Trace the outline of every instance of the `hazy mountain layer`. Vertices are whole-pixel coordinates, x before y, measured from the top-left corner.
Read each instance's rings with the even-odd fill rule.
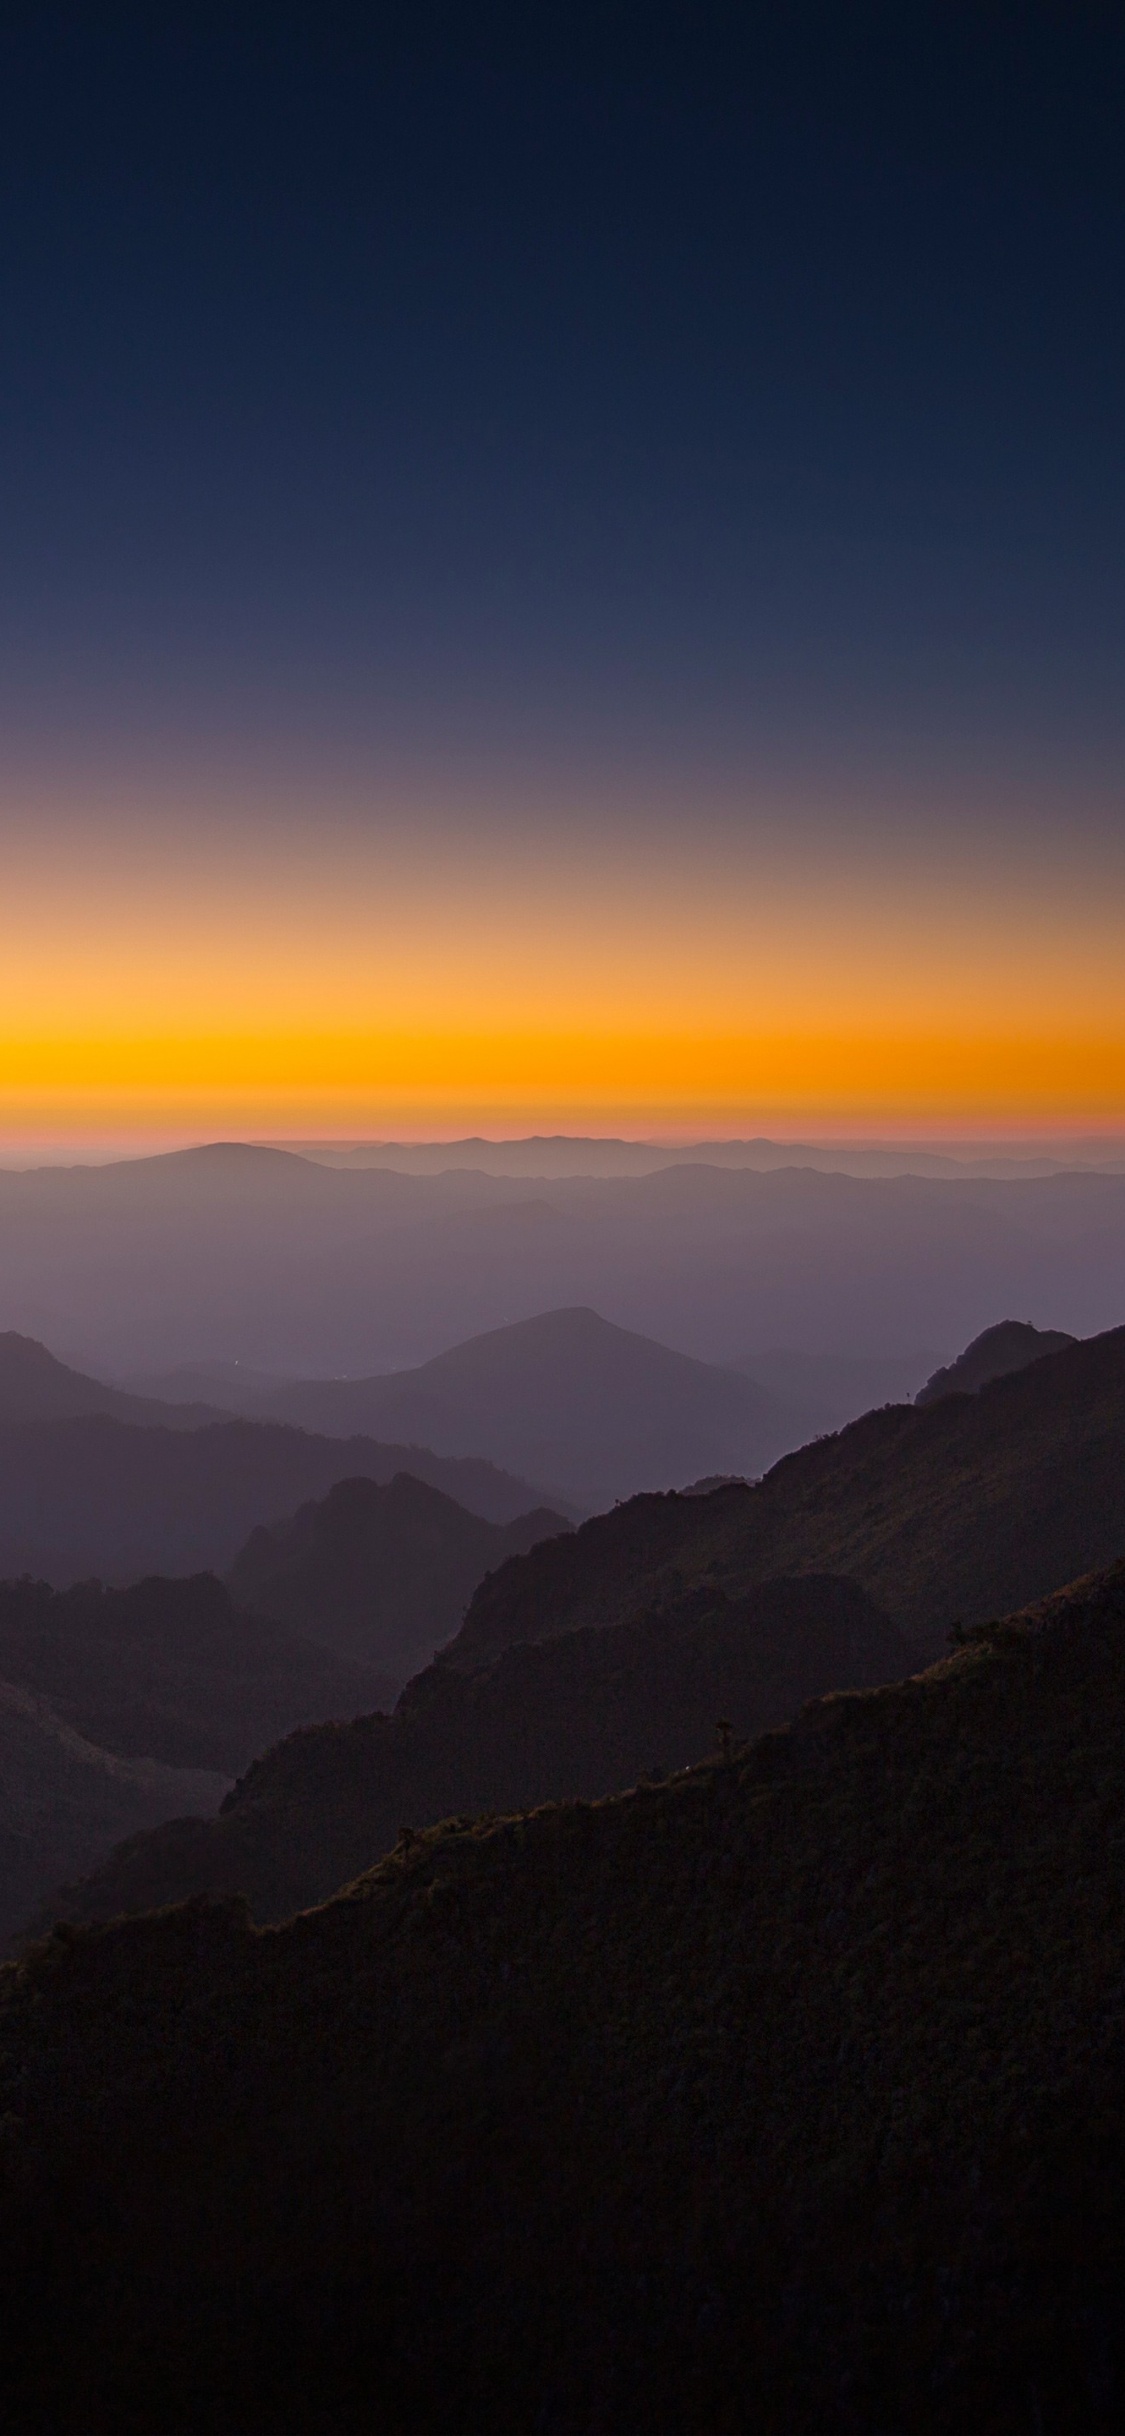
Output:
[[[9,2420],[70,2436],[80,2428],[416,2431],[486,2425],[493,2434],[731,2436],[749,2423],[773,2436],[1110,2430],[1123,2392],[1125,1954],[1120,1894],[1125,1861],[1125,1580],[1120,1569],[988,1634],[918,1681],[823,1702],[743,1754],[607,1803],[442,1829],[404,1844],[346,1896],[274,1933],[251,1933],[238,1906],[194,1907],[59,1938],[0,1982],[0,2099],[6,2131],[0,2248],[9,2318],[3,2361]]]
[[[71,1919],[105,1918],[203,1893],[245,1893],[258,1919],[278,1919],[323,1898],[387,1851],[405,1822],[421,1826],[452,1813],[527,1807],[547,1799],[615,1792],[648,1771],[682,1767],[715,1747],[719,1727],[744,1738],[787,1720],[802,1703],[825,1689],[881,1683],[903,1672],[903,1639],[855,1585],[826,1578],[769,1583],[735,1604],[711,1589],[659,1614],[510,1650],[473,1678],[434,1666],[411,1683],[396,1714],[293,1735],[247,1773],[213,1824],[182,1820],[124,1845],[94,1876],[52,1898],[52,1909]]]
[[[399,1687],[459,1628],[470,1596],[484,1575],[542,1539],[569,1528],[563,1516],[540,1508],[504,1525],[487,1522],[428,1484],[401,1472],[385,1487],[363,1478],[337,1482],[326,1499],[303,1506],[292,1522],[254,1530],[227,1577],[237,1603],[260,1616],[275,1618],[331,1650],[395,1677]]]
[[[752,1583],[785,1574],[831,1571],[859,1581],[926,1656],[936,1654],[954,1620],[974,1623],[1045,1593],[1095,1565],[1111,1562],[1125,1542],[1125,1328],[1054,1353],[967,1396],[875,1411],[834,1437],[789,1455],[756,1487],[727,1487],[701,1498],[641,1498],[587,1523],[571,1537],[533,1551],[482,1586],[446,1662],[473,1668],[515,1642],[611,1621],[702,1580],[720,1582],[735,1596]]]
[[[406,1468],[488,1519],[507,1523],[542,1502],[534,1488],[482,1460],[439,1458],[423,1448],[312,1436],[290,1427],[241,1421],[175,1432],[97,1418],[0,1428],[0,1577],[31,1573],[60,1586],[92,1576],[124,1583],[149,1573],[225,1572],[256,1525],[284,1518],[349,1475],[387,1481]]]
[[[501,1177],[466,1168],[432,1176],[327,1167],[280,1151],[231,1145],[96,1168],[0,1173],[0,1262],[7,1324],[65,1349],[92,1371],[123,1375],[217,1358],[287,1375],[368,1374],[423,1361],[466,1338],[555,1308],[592,1307],[617,1324],[720,1365],[772,1346],[873,1358],[961,1346],[1006,1309],[1081,1335],[1116,1324],[1125,1306],[1125,1177],[1081,1172],[1020,1181],[900,1175],[871,1180],[788,1165],[765,1174],[690,1163],[628,1177]]]
[[[22,1928],[60,1879],[93,1868],[121,1838],[187,1811],[205,1815],[216,1810],[231,1781],[229,1775],[201,1768],[163,1765],[150,1759],[130,1759],[95,1746],[24,1684],[0,1680],[0,1945]]]
[[[552,1311],[471,1340],[413,1370],[376,1378],[302,1383],[275,1391],[261,1400],[261,1414],[317,1431],[410,1439],[447,1454],[481,1454],[533,1478],[554,1483],[588,1509],[647,1488],[677,1487],[706,1472],[759,1473],[792,1444],[800,1428],[769,1391],[734,1372],[699,1362],[609,1323],[590,1309]]]
[[[530,1798],[506,1773],[506,1734],[513,1754],[551,1744],[558,1693],[550,1657],[537,1675],[526,1651],[565,1636],[572,1651],[588,1643],[588,1735],[596,1755],[616,1634],[645,1612],[679,1614],[694,1585],[705,1615],[726,1596],[737,1607],[755,1584],[836,1571],[862,1585],[904,1631],[918,1659],[940,1650],[955,1623],[975,1625],[1017,1598],[1045,1594],[1089,1558],[1102,1563],[1125,1539],[1125,1329],[1062,1351],[965,1397],[880,1412],[782,1464],[757,1488],[726,1487],[704,1496],[644,1496],[510,1561],[478,1587],[462,1630],[420,1685],[410,1686],[395,1721],[317,1744],[315,1814],[342,1817],[345,1843],[313,1849],[328,1873],[350,1852],[359,1867],[366,1834],[390,1834],[395,1811],[417,1826],[446,1809]],[[277,1833],[268,1774],[265,1843],[258,1856],[259,1819],[252,1803],[213,1829],[176,1825],[143,1842],[74,1900],[86,1914],[166,1899],[208,1886],[247,1886],[268,1906],[313,1899],[313,1887],[290,1857],[306,1839],[306,1829],[288,1821]],[[474,1679],[501,1661],[520,1698],[478,1712],[502,1720],[500,1742],[489,1745],[493,1792],[463,1757],[478,1729]],[[433,1744],[423,1732],[424,1764],[415,1769],[400,1723],[419,1706],[440,1719],[445,1698],[454,1725]],[[660,1764],[656,1745],[633,1749],[636,1766]],[[590,1780],[563,1775],[556,1789],[576,1789]],[[551,1779],[533,1776],[534,1794],[550,1789]],[[466,1704],[452,1679],[470,1679]]]
[[[0,1335],[0,1424],[66,1419],[98,1414],[141,1425],[158,1425],[178,1429],[194,1427],[225,1417],[221,1405],[199,1401],[160,1401],[105,1384],[63,1365],[38,1341],[9,1331]]]
[[[401,1684],[354,1660],[331,1653],[294,1633],[286,1624],[244,1616],[215,1577],[206,1574],[184,1580],[152,1578],[118,1590],[87,1582],[57,1593],[41,1582],[0,1582],[0,1674],[45,1699],[70,1728],[90,1741],[121,1755],[219,1771],[229,1780],[270,1744],[300,1724],[392,1706]]]
[[[1125,1166],[1125,1145],[1120,1135],[1069,1141],[954,1142],[939,1148],[932,1142],[837,1140],[814,1144],[760,1138],[669,1144],[604,1137],[528,1137],[508,1140],[474,1137],[452,1142],[290,1141],[271,1145],[332,1166],[385,1168],[408,1174],[436,1174],[465,1167],[496,1175],[533,1177],[645,1175],[673,1165],[708,1165],[764,1172],[791,1165],[856,1176],[1010,1176],[1047,1175],[1094,1167],[1112,1172]]]

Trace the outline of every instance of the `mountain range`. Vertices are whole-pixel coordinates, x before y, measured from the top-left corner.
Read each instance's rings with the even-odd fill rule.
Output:
[[[196,1904],[53,1937],[0,1976],[0,2257],[7,2311],[2,2366],[7,2423],[68,2436],[97,2427],[419,2432],[443,2427],[721,2436],[752,2423],[770,2436],[1110,2430],[1124,2386],[1121,2079],[1125,2018],[1120,1889],[1125,1861],[1125,1580],[1121,1567],[983,1631],[923,1677],[814,1704],[791,1727],[626,1796],[417,1832],[329,1904],[263,1936],[237,1902]],[[989,1388],[915,1416],[925,1431],[1005,1403]]]
[[[711,1580],[736,1595],[760,1580],[812,1571],[841,1573],[861,1584],[907,1636],[920,1661],[938,1654],[953,1623],[976,1624],[1114,1559],[1125,1532],[1125,1327],[1068,1346],[969,1394],[951,1394],[924,1406],[891,1406],[868,1414],[838,1434],[789,1454],[757,1485],[730,1484],[704,1497],[643,1497],[589,1521],[570,1537],[535,1551],[481,1587],[446,1663],[481,1665],[513,1642],[595,1624]]]
[[[405,1469],[487,1518],[507,1523],[543,1503],[534,1488],[481,1459],[441,1458],[421,1448],[313,1436],[283,1425],[236,1421],[176,1431],[93,1415],[75,1420],[0,1426],[0,1577],[29,1573],[61,1586],[93,1576],[122,1584],[151,1573],[226,1572],[254,1527],[293,1515],[300,1505],[325,1495],[341,1478],[361,1476],[386,1482]]]
[[[0,1262],[7,1325],[60,1348],[83,1370],[118,1379],[212,1358],[286,1376],[373,1375],[420,1364],[469,1338],[553,1309],[593,1308],[615,1324],[722,1367],[774,1346],[809,1354],[904,1359],[929,1346],[939,1361],[1008,1309],[1080,1335],[1113,1325],[1125,1304],[1125,1176],[1084,1172],[1010,1178],[894,1174],[864,1178],[792,1164],[759,1173],[692,1161],[637,1175],[510,1176],[451,1166],[438,1175],[327,1166],[285,1151],[232,1143],[99,1167],[0,1172]]]
[[[62,1363],[39,1342],[11,1331],[0,1332],[0,1426],[30,1422],[66,1420],[98,1414],[136,1425],[183,1429],[193,1428],[228,1417],[220,1404],[197,1400],[162,1400],[141,1395],[87,1376]]]
[[[940,1654],[950,1637],[1113,1558],[1125,1538],[1125,1328],[1049,1355],[972,1393],[874,1412],[842,1433],[786,1458],[757,1486],[732,1483],[702,1495],[643,1495],[511,1559],[479,1583],[460,1631],[404,1693],[393,1719],[298,1735],[249,1772],[215,1822],[178,1821],[136,1840],[58,1902],[68,1913],[89,1919],[211,1890],[247,1892],[265,1913],[317,1900],[343,1871],[372,1863],[401,1822],[418,1827],[451,1812],[619,1788],[634,1771],[703,1755],[719,1715],[744,1734],[785,1717],[814,1690],[887,1679]],[[861,1597],[865,1639],[839,1640],[840,1599]],[[767,1665],[759,1653],[766,1617],[781,1639]],[[578,1771],[584,1736],[593,1776]]]
[[[520,1809],[565,1796],[611,1794],[646,1772],[663,1774],[704,1757],[720,1735],[744,1739],[787,1721],[806,1700],[828,1689],[893,1680],[908,1661],[902,1637],[854,1583],[817,1576],[767,1583],[736,1602],[713,1589],[625,1622],[513,1647],[471,1675],[438,1663],[413,1680],[392,1717],[376,1715],[293,1734],[251,1767],[211,1821],[180,1818],[126,1841],[92,1876],[52,1897],[49,1915],[81,1920],[147,1909],[201,1893],[246,1895],[258,1920],[277,1920],[322,1900],[393,1845],[405,1822],[424,1824],[447,1815]]]

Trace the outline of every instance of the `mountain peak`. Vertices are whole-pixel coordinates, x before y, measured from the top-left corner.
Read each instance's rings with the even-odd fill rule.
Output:
[[[914,1398],[917,1405],[929,1405],[951,1394],[974,1393],[994,1379],[1011,1374],[1052,1353],[1060,1352],[1079,1340],[1063,1331],[1039,1330],[1032,1323],[1008,1320],[993,1325],[976,1337],[954,1362],[937,1370]]]

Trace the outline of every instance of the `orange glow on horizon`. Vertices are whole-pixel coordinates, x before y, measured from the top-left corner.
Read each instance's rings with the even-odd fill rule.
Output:
[[[728,1033],[480,1030],[419,1032],[214,1034],[40,1039],[6,1044],[0,1125],[10,1132],[105,1128],[360,1132],[390,1125],[478,1130],[481,1122],[519,1118],[533,1129],[577,1129],[594,1119],[604,1131],[615,1114],[707,1130],[707,1115],[883,1124],[975,1122],[1116,1126],[1125,1110],[1125,1027],[1117,1036],[835,1031]]]
[[[1125,861],[1118,836],[1069,861],[1059,841],[990,839],[952,826],[897,838],[730,827],[694,814],[642,841],[612,822],[525,834],[514,820],[490,832],[400,820],[369,831],[322,808],[301,823],[253,828],[232,809],[229,824],[23,821],[7,862],[0,912],[0,1135],[305,1135],[585,1131],[724,1133],[965,1129],[1116,1130],[1125,1120]]]

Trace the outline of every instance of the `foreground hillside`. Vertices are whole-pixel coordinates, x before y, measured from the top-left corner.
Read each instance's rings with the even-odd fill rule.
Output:
[[[734,1604],[714,1589],[693,1594],[662,1613],[511,1649],[473,1677],[433,1665],[410,1684],[394,1716],[373,1715],[292,1735],[250,1769],[214,1819],[179,1818],[123,1843],[94,1874],[52,1897],[52,1912],[72,1920],[113,1917],[203,1892],[245,1894],[258,1920],[279,1919],[322,1899],[389,1850],[403,1824],[423,1826],[454,1813],[528,1808],[549,1798],[603,1795],[703,1758],[715,1746],[718,1728],[744,1738],[786,1721],[809,1697],[844,1686],[878,1685],[905,1671],[904,1640],[855,1585],[826,1577],[767,1584]]]
[[[966,1395],[947,1395],[925,1407],[888,1406],[787,1457],[756,1487],[733,1485],[702,1498],[639,1498],[505,1568],[479,1589],[448,1662],[473,1668],[515,1642],[611,1621],[701,1581],[720,1582],[733,1597],[756,1582],[782,1575],[829,1571],[856,1579],[909,1636],[920,1656],[937,1656],[954,1622],[974,1623],[1037,1598],[1087,1570],[1114,1560],[1125,1543],[1125,1327],[1070,1346]]]
[[[63,1936],[0,1978],[0,2099],[5,2126],[0,2245],[10,2324],[2,2363],[10,2425],[58,2430],[354,2429],[735,2436],[743,2430],[1087,2435],[1118,2426],[1123,2396],[1125,1953],[1125,1568],[986,1633],[921,1679],[824,1702],[747,1751],[611,1802],[434,1831],[409,1841],[349,1893],[281,1930],[253,1933],[238,1906],[198,1907]]]

